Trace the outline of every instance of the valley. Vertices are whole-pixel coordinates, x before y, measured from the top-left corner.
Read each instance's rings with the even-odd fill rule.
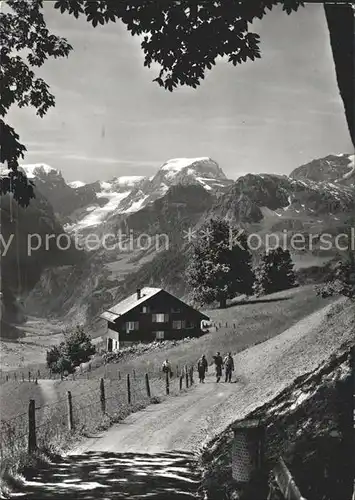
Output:
[[[197,231],[208,217],[220,217],[258,237],[262,247],[252,252],[256,261],[270,234],[289,245],[292,236],[298,233],[304,237],[306,249],[291,249],[295,269],[305,276],[308,269],[321,269],[340,253],[331,243],[325,250],[316,236],[309,245],[310,236],[328,232],[331,238],[354,227],[353,216],[355,210],[354,155],[345,154],[327,156],[297,168],[289,175],[248,174],[235,180],[228,179],[216,162],[209,158],[183,158],[170,160],[164,163],[154,176],[147,178],[132,175],[89,184],[81,182],[66,183],[60,172],[46,165],[23,165],[23,170],[35,183],[37,196],[28,209],[17,210],[8,201],[1,206],[4,236],[18,233],[19,240],[2,260],[2,304],[3,338],[8,329],[10,337],[20,336],[22,326],[27,316],[43,324],[64,324],[68,327],[79,323],[87,326],[91,332],[98,332],[101,328],[97,318],[103,309],[143,285],[159,286],[189,301],[189,291],[186,287],[184,276],[191,245],[186,236],[189,230]],[[44,234],[49,231],[57,235],[65,234],[82,242],[95,236],[98,245],[93,249],[84,248],[80,251],[73,245],[67,250],[50,249],[35,251],[30,258],[25,252],[26,238],[31,233]],[[164,236],[169,244],[158,246],[159,236]],[[117,246],[120,236],[124,246]],[[270,237],[269,245],[275,244]]]

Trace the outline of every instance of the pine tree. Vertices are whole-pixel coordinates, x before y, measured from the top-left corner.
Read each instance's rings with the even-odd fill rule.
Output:
[[[192,290],[193,299],[203,305],[217,301],[222,309],[226,306],[226,301],[238,294],[251,294],[254,277],[251,264],[251,255],[247,246],[247,239],[245,233],[235,236],[232,229],[227,222],[219,219],[211,219],[201,229],[202,236],[193,247],[193,253],[191,263],[187,270],[187,280]]]
[[[253,288],[256,295],[259,296],[291,288],[296,285],[296,277],[293,269],[294,265],[289,250],[284,251],[281,247],[276,248],[276,249],[264,254],[259,265],[254,269],[255,279]]]

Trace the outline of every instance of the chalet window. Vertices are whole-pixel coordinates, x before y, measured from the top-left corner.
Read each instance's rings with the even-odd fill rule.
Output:
[[[174,313],[179,313],[181,312],[181,308],[177,307],[172,306],[174,307],[171,308],[171,312]]]
[[[156,331],[155,334],[155,338],[158,340],[164,340],[164,331]]]
[[[181,329],[185,328],[185,321],[183,320],[174,320],[173,323],[173,329]]]
[[[186,327],[187,328],[191,329],[196,327],[195,323],[190,321],[188,321]]]
[[[150,307],[148,306],[143,306],[142,309],[142,313],[149,313],[150,311]]]
[[[139,322],[137,321],[129,321],[127,322],[126,323],[126,332],[129,333],[131,331],[138,330],[139,328]]]
[[[169,315],[167,314],[162,313],[152,314],[152,321],[158,323],[164,323],[169,321]]]

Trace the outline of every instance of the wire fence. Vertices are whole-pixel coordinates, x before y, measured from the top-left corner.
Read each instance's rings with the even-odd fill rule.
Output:
[[[22,412],[5,419],[0,419],[0,454],[1,462],[16,457],[19,452],[26,451],[30,453],[37,449],[50,449],[57,444],[64,442],[68,434],[76,432],[84,435],[101,428],[109,422],[118,422],[131,413],[140,409],[150,404],[159,402],[166,397],[177,395],[194,384],[194,376],[193,367],[185,367],[179,374],[165,373],[160,377],[151,378],[147,372],[144,376],[137,376],[134,372],[115,379],[93,379],[89,381],[83,380],[66,380],[58,383],[54,386],[60,397],[53,402],[37,405],[34,399],[29,400],[27,411]]]

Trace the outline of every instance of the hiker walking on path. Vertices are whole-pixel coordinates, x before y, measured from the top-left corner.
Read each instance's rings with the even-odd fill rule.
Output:
[[[206,359],[205,355],[201,355],[203,356],[199,359],[197,367],[198,369],[199,377],[199,381],[200,383],[204,383],[205,375],[208,370],[208,363]]]
[[[227,355],[224,360],[225,372],[225,382],[231,382],[232,372],[233,370],[234,372],[234,361],[232,356],[230,352]]]
[[[217,352],[216,356],[213,357],[214,359],[216,374],[216,382],[218,383],[220,380],[222,376],[223,359],[222,358],[220,354],[220,352]]]

